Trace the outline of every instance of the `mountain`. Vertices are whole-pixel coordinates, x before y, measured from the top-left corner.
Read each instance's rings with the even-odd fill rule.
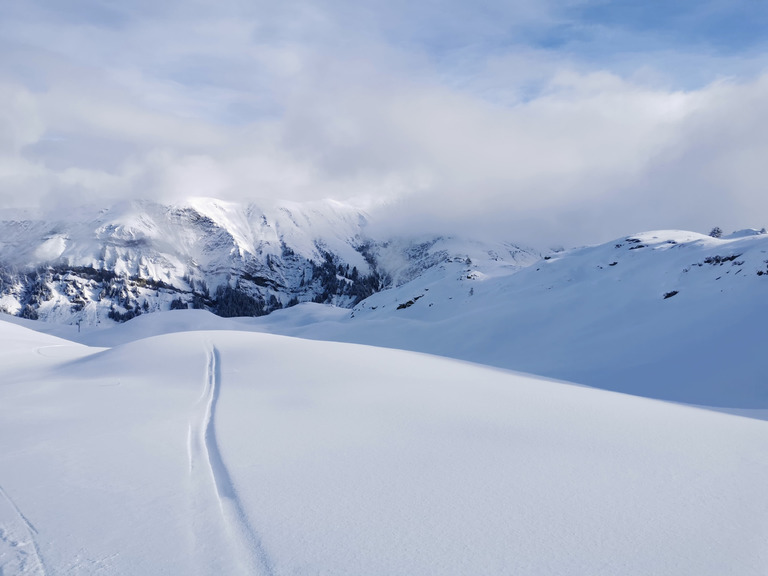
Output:
[[[284,311],[253,323],[261,329],[296,336],[352,342],[421,351],[654,398],[712,406],[751,409],[768,409],[768,388],[765,384],[764,354],[768,321],[768,234],[748,229],[719,239],[691,232],[670,230],[632,234],[604,244],[555,253],[514,272],[487,262],[445,261],[406,284],[375,294],[356,305],[351,312],[304,323],[298,317],[302,310]]]
[[[365,214],[335,203],[259,207],[198,200],[175,206],[133,202],[66,223],[7,217],[2,228],[2,304],[8,312],[51,320],[45,323],[7,314],[0,322],[0,574],[532,574],[764,574],[768,467],[768,396],[764,363],[768,317],[768,234],[750,229],[719,238],[672,230],[632,234],[607,243],[540,255],[510,244],[491,244],[450,237],[370,238]],[[245,310],[252,316],[223,317]]]
[[[412,241],[371,239],[366,233],[367,217],[361,210],[333,201],[306,203],[277,202],[245,205],[210,199],[194,199],[176,206],[143,201],[131,201],[93,213],[80,209],[78,218],[56,221],[29,218],[7,218],[0,223],[0,310],[14,315],[63,323],[98,324],[106,320],[125,321],[144,313],[183,308],[198,308],[212,311],[221,316],[256,316],[307,301],[350,307],[379,290],[408,281],[427,268],[455,255],[446,250],[446,239],[426,238]],[[516,267],[536,259],[532,253],[513,246],[495,245],[491,249],[512,260]]]
[[[333,201],[304,205],[279,203],[267,208],[196,199],[178,207],[136,202],[119,206],[74,224],[10,219],[3,224],[1,307],[14,314],[68,324],[81,321],[83,333],[58,332],[92,345],[108,345],[170,329],[235,329],[397,348],[436,354],[642,396],[735,410],[768,410],[768,396],[762,361],[768,315],[768,233],[747,229],[719,238],[673,229],[628,235],[603,244],[550,253],[544,257],[511,244],[492,244],[451,237],[371,238],[365,213]],[[225,323],[201,314],[152,321],[153,314],[175,308],[198,308],[224,316],[252,316]],[[109,331],[109,327],[138,315],[129,330]]]
[[[417,242],[389,247],[393,253],[410,255],[410,259],[382,258],[401,279],[412,279],[373,294],[350,309],[306,303],[258,318],[220,319],[202,313],[146,315],[131,321],[123,329],[87,329],[80,335],[51,325],[45,329],[94,345],[116,345],[129,339],[198,328],[258,331],[308,338],[365,344],[425,352],[642,396],[755,413],[768,411],[768,389],[765,385],[764,353],[768,320],[768,235],[749,230],[721,238],[675,230],[649,232],[622,237],[605,244],[557,252],[522,267],[531,254],[506,252],[506,259],[490,257],[484,245],[445,239],[433,242],[422,252]],[[403,262],[414,262],[412,271]]]

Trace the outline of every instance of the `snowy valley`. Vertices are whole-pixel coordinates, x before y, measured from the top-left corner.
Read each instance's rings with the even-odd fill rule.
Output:
[[[605,244],[543,254],[508,243],[475,242],[455,237],[370,238],[365,214],[337,203],[262,208],[199,199],[179,208],[139,202],[82,219],[78,225],[17,218],[3,222],[0,255],[3,265],[0,330],[0,574],[291,574],[762,575],[768,571],[768,398],[764,362],[768,313],[768,235],[751,229],[718,238],[676,230],[627,235]]]
[[[768,576],[768,87],[768,2],[587,0],[449,2],[9,0],[0,11],[0,576]]]

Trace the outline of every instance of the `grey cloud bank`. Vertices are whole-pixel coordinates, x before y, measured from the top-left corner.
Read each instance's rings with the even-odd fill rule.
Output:
[[[536,244],[597,242],[642,229],[764,226],[768,217],[767,171],[768,143],[768,61],[757,34],[729,42],[739,21],[765,16],[715,2],[689,6],[693,20],[676,37],[646,14],[623,20],[604,12],[611,7],[588,2],[451,3],[419,6],[334,2],[307,4],[211,3],[117,4],[84,1],[72,3],[11,2],[0,29],[0,197],[3,206],[42,206],[57,209],[77,203],[109,203],[123,198],[146,197],[171,201],[190,196],[215,196],[233,200],[337,198],[366,206],[381,227],[402,231],[418,228],[493,236]],[[727,12],[729,28],[719,35],[704,10]]]

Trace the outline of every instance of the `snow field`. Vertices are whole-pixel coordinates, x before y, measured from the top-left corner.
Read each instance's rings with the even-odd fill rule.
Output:
[[[4,371],[0,392],[0,563],[4,573],[91,574],[599,574],[765,574],[768,568],[765,544],[768,534],[768,423],[563,383],[416,353],[239,331],[180,332],[137,340],[107,349],[91,349],[0,321],[0,356]]]

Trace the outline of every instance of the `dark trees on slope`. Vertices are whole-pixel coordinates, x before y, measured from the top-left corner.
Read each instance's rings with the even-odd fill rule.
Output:
[[[312,300],[317,303],[332,303],[334,296],[349,296],[354,305],[383,288],[386,284],[387,279],[376,270],[371,259],[370,264],[374,271],[369,275],[365,276],[361,275],[356,267],[350,268],[349,264],[344,265],[335,263],[333,255],[328,252],[324,252],[324,261],[318,266],[312,262],[312,281],[318,284],[319,291]]]
[[[227,285],[218,287],[216,292],[215,303],[215,313],[222,317],[253,316],[259,316],[264,314],[264,307],[263,303],[244,292],[238,287],[233,288]]]

